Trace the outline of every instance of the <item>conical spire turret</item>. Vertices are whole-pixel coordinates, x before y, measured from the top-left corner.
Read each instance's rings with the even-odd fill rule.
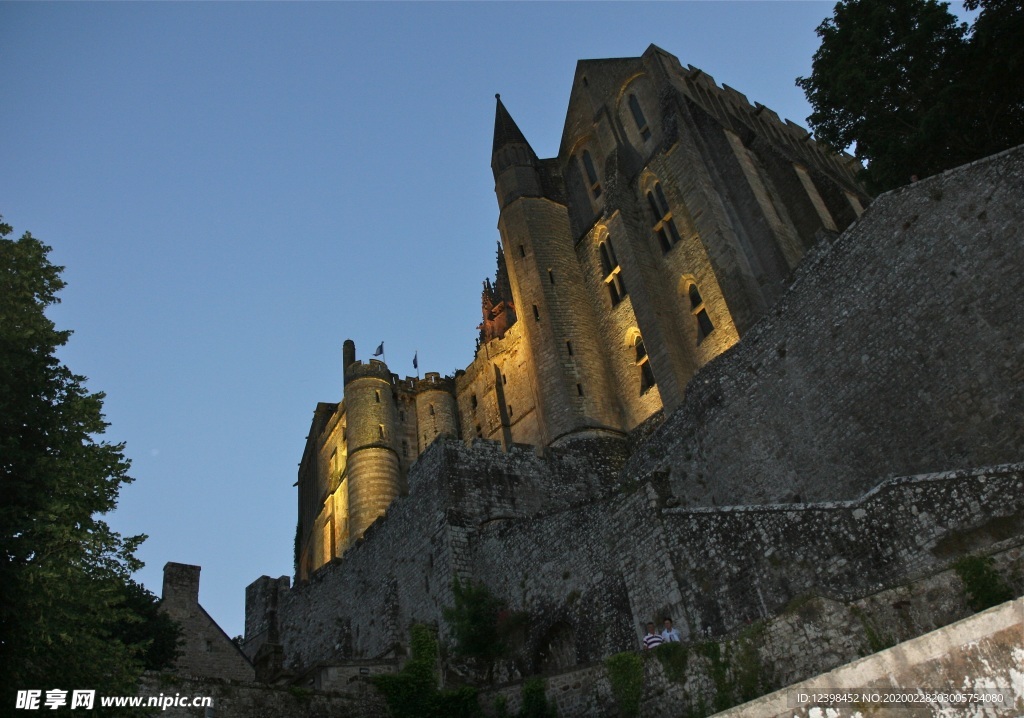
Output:
[[[499,207],[503,208],[517,197],[534,197],[541,196],[541,184],[538,172],[539,159],[500,99],[500,95],[495,94],[497,102],[491,166],[494,178]]]
[[[494,135],[492,150],[492,169],[496,175],[509,166],[515,164],[533,164],[537,162],[537,157],[534,151],[500,99],[500,95],[496,93],[495,97],[497,101],[495,118]]]

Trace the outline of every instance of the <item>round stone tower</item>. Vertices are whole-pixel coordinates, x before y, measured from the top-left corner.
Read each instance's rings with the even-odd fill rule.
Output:
[[[457,408],[454,395],[454,388],[452,380],[441,376],[436,372],[427,372],[423,379],[416,382],[416,406],[419,450],[420,454],[439,436],[458,438]]]
[[[567,209],[563,202],[545,195],[539,160],[498,97],[492,163],[499,208],[499,226],[518,322],[522,324],[531,362],[544,444],[557,444],[577,438],[623,433],[621,413],[610,382],[605,356],[607,352],[597,335],[597,324],[574,247]]]
[[[354,343],[349,340],[344,345],[345,376],[344,397],[346,412],[346,440],[348,451],[348,496],[350,541],[358,539],[373,522],[384,513],[400,490],[400,474],[399,457],[394,444],[398,435],[398,419],[391,374],[384,362],[372,359],[367,363],[356,361]]]

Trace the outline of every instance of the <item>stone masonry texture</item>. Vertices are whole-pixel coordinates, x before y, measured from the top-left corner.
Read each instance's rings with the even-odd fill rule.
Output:
[[[357,362],[353,343],[345,342],[345,399],[317,406],[300,472],[296,579],[262,577],[247,588],[245,651],[261,680],[321,692],[372,691],[365,676],[396,670],[408,653],[411,626],[426,623],[438,631],[445,684],[494,682],[480,700],[488,712],[499,695],[516,711],[523,679],[540,674],[562,716],[619,715],[604,661],[613,654],[638,651],[644,622],[671,616],[684,641],[676,663],[645,653],[642,716],[703,715],[798,682],[968,617],[972,610],[958,560],[983,560],[1015,596],[1024,592],[1024,276],[1024,148],[1018,148],[868,200],[855,183],[849,159],[827,153],[799,128],[652,45],[642,57],[579,63],[559,155],[539,160],[499,99],[492,160],[503,236],[498,275],[507,270],[516,321],[499,334],[483,332],[474,362],[457,376],[398,380],[380,361]],[[453,604],[453,581],[482,584],[522,621],[505,656],[491,667],[453,658],[444,609]],[[983,622],[970,624],[979,638],[977,656],[951,650],[914,664],[905,648],[898,680],[946,680],[968,662],[1008,676],[1004,634]],[[185,567],[178,595],[198,590],[198,567]],[[678,240],[657,239],[671,220]],[[363,716],[341,697],[338,710]]]

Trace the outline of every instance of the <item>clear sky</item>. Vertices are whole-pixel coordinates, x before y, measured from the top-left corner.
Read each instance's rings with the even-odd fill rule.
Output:
[[[159,595],[162,567],[168,560],[203,565],[200,601],[231,636],[243,632],[244,587],[261,575],[291,574],[296,514],[296,473],[315,404],[342,397],[341,345],[352,337],[362,360],[383,340],[391,371],[406,376],[417,349],[421,371],[453,372],[471,362],[480,310],[480,282],[494,271],[497,211],[489,165],[496,91],[542,158],[556,154],[577,59],[639,56],[652,42],[802,125],[810,111],[793,79],[809,73],[817,23],[831,14],[831,2],[338,3],[0,3],[0,211],[18,236],[26,229],[53,247],[51,260],[66,267],[63,303],[50,314],[59,326],[76,332],[61,357],[97,391],[106,391],[107,439],[126,443],[136,482],[124,488],[110,524],[124,534],[147,533],[139,579]]]

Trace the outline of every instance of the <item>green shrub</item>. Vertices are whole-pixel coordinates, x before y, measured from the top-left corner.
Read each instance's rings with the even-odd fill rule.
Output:
[[[627,718],[632,718],[639,715],[639,710],[643,689],[643,682],[644,674],[642,661],[636,653],[630,652],[623,652],[612,656],[605,660],[605,667],[608,674],[613,695],[619,707],[620,713]],[[654,652],[662,650],[663,646]]]
[[[398,674],[374,676],[372,682],[384,696],[394,718],[474,718],[481,715],[475,689],[467,687],[441,692],[437,688],[437,641],[431,629],[422,625],[415,625],[412,629],[410,659]]]
[[[689,656],[689,649],[681,643],[671,642],[658,646],[654,653],[663,666],[667,679],[682,684],[685,680]]]
[[[519,718],[557,718],[557,711],[554,706],[548,704],[546,693],[546,683],[544,678],[538,676],[527,679],[522,686],[522,707],[519,714]]]
[[[990,557],[981,557],[969,556],[961,559],[953,566],[962,582],[968,598],[968,604],[973,611],[978,612],[1012,599],[1013,595],[1012,591],[994,567],[994,560]]]

